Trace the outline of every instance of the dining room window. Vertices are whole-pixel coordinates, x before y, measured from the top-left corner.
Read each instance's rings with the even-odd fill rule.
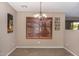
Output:
[[[26,17],[26,39],[52,39],[52,18],[50,17],[45,18],[41,19],[32,17]]]
[[[66,20],[66,26],[65,24],[66,30],[79,30],[79,20]]]

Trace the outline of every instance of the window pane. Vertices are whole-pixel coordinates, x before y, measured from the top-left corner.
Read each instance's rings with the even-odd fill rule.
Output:
[[[66,29],[71,30],[79,30],[79,22],[77,21],[71,20],[73,21],[67,20],[66,21],[66,26],[65,24],[66,28]]]

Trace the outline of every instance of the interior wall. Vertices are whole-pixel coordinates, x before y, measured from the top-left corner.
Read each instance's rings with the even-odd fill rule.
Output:
[[[16,25],[15,27],[16,22],[15,24],[16,15],[16,11],[6,2],[0,2],[0,55],[7,55],[11,50],[15,48],[15,37],[16,33],[15,35],[15,31]],[[13,19],[14,27],[14,31],[11,33],[7,33],[7,13],[9,13],[13,15]]]
[[[74,55],[79,55],[79,45],[78,47],[79,43],[79,30],[65,30],[65,41],[64,45],[65,43],[65,48],[73,52]],[[66,20],[79,20],[79,17],[66,17]]]
[[[72,51],[75,55],[79,55],[79,45],[78,47],[79,43],[79,30],[66,30],[65,33],[65,48],[66,48]]]
[[[52,26],[53,30],[52,28],[53,37],[52,35],[53,39],[52,40],[48,40],[42,39],[44,40],[40,39],[26,39],[26,17],[31,17],[35,14],[37,13],[32,13],[22,12],[18,12],[17,15],[17,22],[16,20],[17,24],[16,23],[17,28],[16,26],[17,32],[17,36],[16,34],[17,38],[16,36],[17,42],[17,47],[21,48],[19,47],[23,48],[21,47],[25,48],[29,47],[32,48],[36,48],[41,47],[39,48],[44,47],[42,48],[47,47],[60,48],[64,47],[64,33],[65,21],[65,17],[64,13],[61,12],[57,13],[46,13],[48,16],[53,17],[53,28]],[[61,24],[60,28],[62,28],[58,31],[55,31],[54,28],[54,19],[55,21],[54,17],[60,17],[60,23],[61,21],[60,26]]]

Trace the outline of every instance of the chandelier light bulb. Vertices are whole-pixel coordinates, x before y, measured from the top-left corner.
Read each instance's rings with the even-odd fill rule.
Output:
[[[35,14],[34,17],[37,18],[42,18],[42,17],[46,18],[48,16],[45,14],[41,14],[43,15],[38,14]]]
[[[42,16],[46,18],[48,16],[46,14],[42,14]]]
[[[34,17],[36,18],[40,16],[39,14],[35,14]]]

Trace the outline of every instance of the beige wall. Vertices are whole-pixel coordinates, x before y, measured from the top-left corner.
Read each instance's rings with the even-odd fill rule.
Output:
[[[69,49],[71,51],[76,55],[79,55],[79,30],[65,30],[65,48]]]
[[[11,50],[15,48],[15,22],[16,12],[8,3],[4,2],[5,3],[1,2],[0,5],[0,55],[7,55]],[[13,15],[14,17],[14,32],[12,33],[7,33],[7,13],[9,13]]]
[[[47,13],[47,15],[53,17],[53,26],[54,24],[54,17],[60,17],[61,21],[60,19],[61,23],[61,30],[59,31],[55,31],[54,29],[54,25],[53,28],[53,39],[52,40],[48,40],[36,39],[31,40],[30,38],[30,40],[26,39],[26,17],[31,16],[33,16],[35,13],[19,12],[17,14],[17,21],[16,19],[17,23],[16,25],[17,27],[16,26],[17,32],[17,39],[16,37],[17,41],[17,47],[32,47],[30,48],[35,47],[53,47],[57,48],[60,47],[58,48],[64,47],[64,26],[65,28],[64,24],[65,26],[64,20],[65,22],[65,17],[64,13]]]
[[[47,15],[53,17],[53,26],[54,24],[54,17],[60,17],[61,21],[60,19],[61,23],[61,30],[59,31],[55,31],[54,29],[54,25],[53,28],[53,37],[52,35],[53,39],[51,40],[43,40],[37,39],[37,40],[35,39],[31,40],[27,40],[26,37],[26,16],[29,17],[27,16],[31,16],[36,13],[19,12],[17,14],[17,20],[16,17],[16,12],[11,6],[10,7],[8,3],[0,3],[0,55],[7,55],[7,53],[8,53],[17,46],[18,47],[32,47],[30,48],[39,47],[49,47],[53,48],[52,47],[56,48],[60,48],[66,46],[64,47],[70,50],[76,54],[77,55],[79,55],[79,45],[78,47],[79,43],[79,35],[78,31],[79,33],[78,29],[77,31],[73,30],[65,30],[64,32],[65,22],[65,14],[61,12],[55,13],[56,12],[52,13],[46,13]],[[8,35],[7,31],[7,13],[9,13],[13,15],[14,17],[14,31],[13,33],[9,33]]]

